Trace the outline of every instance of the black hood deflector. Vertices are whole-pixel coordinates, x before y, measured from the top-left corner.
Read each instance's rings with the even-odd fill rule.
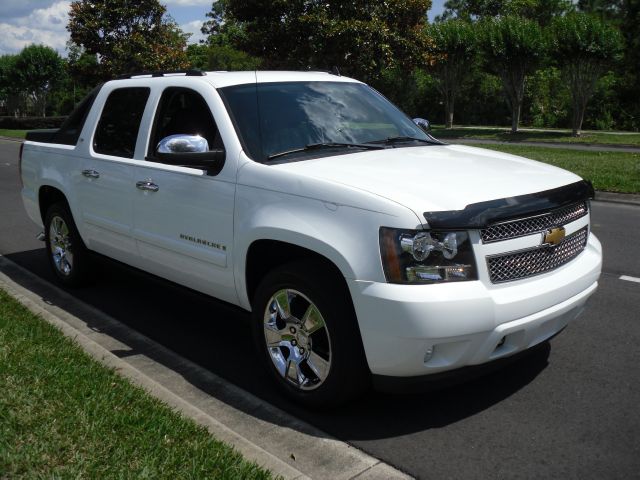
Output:
[[[491,224],[516,218],[540,214],[556,208],[593,198],[595,193],[591,182],[583,180],[578,182],[561,187],[536,193],[505,198],[476,203],[468,205],[462,210],[425,212],[424,216],[430,228],[447,230],[456,229],[479,229],[487,227]]]

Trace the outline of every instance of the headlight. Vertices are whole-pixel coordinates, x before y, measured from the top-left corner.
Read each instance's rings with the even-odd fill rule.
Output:
[[[387,281],[391,283],[434,283],[473,280],[477,280],[477,270],[470,240],[467,231],[449,232],[419,231],[395,229],[383,227],[380,230],[380,246],[383,267]]]

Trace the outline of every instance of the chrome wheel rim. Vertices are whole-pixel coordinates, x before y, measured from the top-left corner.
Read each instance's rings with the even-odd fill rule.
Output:
[[[329,333],[325,321],[316,305],[303,294],[293,289],[283,289],[276,292],[269,300],[264,315],[264,335],[267,351],[278,374],[289,384],[301,390],[312,390],[319,387],[327,379],[331,366],[332,354]]]
[[[73,256],[72,247],[69,229],[64,219],[58,216],[54,216],[51,221],[49,231],[49,237],[51,249],[51,254],[53,262],[57,271],[67,277],[72,272],[73,266]]]

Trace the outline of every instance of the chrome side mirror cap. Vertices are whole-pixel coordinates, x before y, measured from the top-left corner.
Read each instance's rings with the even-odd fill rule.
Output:
[[[426,132],[428,132],[431,128],[430,123],[427,119],[421,118],[413,118],[413,122],[419,127]]]
[[[175,134],[163,138],[158,144],[156,148],[156,152],[162,154],[195,153],[204,153],[209,151],[208,141],[204,138],[198,135],[180,134]]]

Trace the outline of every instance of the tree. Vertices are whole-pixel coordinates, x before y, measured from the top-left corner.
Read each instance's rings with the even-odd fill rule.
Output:
[[[503,15],[518,16],[534,20],[541,25],[548,25],[552,18],[574,8],[571,0],[447,0],[444,5],[445,9],[442,15],[437,20],[445,20],[449,18],[459,18],[467,20],[488,18]]]
[[[420,34],[426,22],[426,13],[430,7],[432,0],[389,0],[382,2],[367,0],[356,0],[349,2],[334,0],[317,1],[303,0],[219,0],[214,3],[204,30],[212,35],[226,35],[235,47],[263,60],[263,66],[267,68],[285,68],[302,69],[313,68],[330,69],[337,65],[342,72],[369,81],[379,79],[383,70],[400,65],[410,65],[418,63],[424,52],[424,37]]]
[[[472,24],[458,19],[453,19],[433,24],[426,29],[426,34],[430,40],[428,50],[431,55],[431,60],[428,64],[428,70],[434,75],[437,80],[438,89],[444,100],[445,108],[445,128],[452,128],[453,123],[455,99],[463,83],[474,63],[477,53],[477,46],[475,28]]]
[[[257,58],[251,56],[247,53],[237,49],[228,44],[221,43],[219,44],[200,44],[196,45],[192,44],[187,47],[187,54],[191,67],[202,70],[225,71],[252,70],[259,68],[261,61]]]
[[[609,24],[593,16],[583,13],[573,13],[562,17],[556,18],[552,23],[553,53],[559,64],[568,82],[572,100],[572,127],[574,136],[580,136],[585,111],[587,104],[593,93],[597,82],[612,65],[615,60],[621,57],[623,42],[620,32]]]
[[[166,8],[156,0],[142,0],[135,2],[127,0],[78,0],[71,3],[70,19],[67,29],[71,35],[71,41],[84,49],[87,54],[97,56],[100,75],[104,80],[118,74],[140,71],[179,69],[187,67],[186,42],[189,35],[182,32],[173,19],[166,16]]]
[[[15,76],[21,91],[25,93],[28,99],[33,105],[37,113],[42,116],[46,116],[47,100],[52,90],[65,74],[64,63],[62,59],[54,49],[43,45],[31,45],[24,48],[17,56],[15,60]]]
[[[501,78],[504,90],[512,112],[511,118],[512,124],[511,133],[517,132],[521,113],[526,78],[537,66],[545,54],[546,42],[540,27],[536,22],[521,17],[505,16],[484,20],[478,25],[482,27],[481,41],[483,52],[489,67]]]

